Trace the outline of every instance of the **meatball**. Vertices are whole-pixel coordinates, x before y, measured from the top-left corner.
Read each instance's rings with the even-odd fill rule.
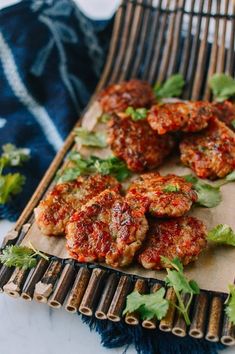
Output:
[[[179,218],[167,220],[151,220],[149,230],[146,237],[146,241],[144,247],[138,257],[138,261],[144,268],[158,270],[166,268],[166,264],[161,260],[161,256],[167,257],[172,261],[175,257],[179,258],[183,265],[185,265],[197,259],[201,251],[205,248],[207,243],[206,238],[207,231],[203,222],[194,217],[183,216]]]
[[[143,107],[150,108],[153,103],[154,103],[155,99],[152,88],[148,83],[140,80],[133,79],[129,81],[126,81],[111,85],[102,91],[98,97],[104,113],[117,113],[125,111],[128,106],[135,108],[139,108]]]
[[[151,128],[146,120],[133,121],[130,117],[124,115],[120,118],[119,116],[115,115],[109,123],[109,136],[108,141],[112,150],[114,155],[125,161],[129,169],[136,172],[141,172],[145,170],[153,169],[161,165],[165,157],[171,152],[174,145],[174,139],[171,135],[160,136],[154,131]]]
[[[71,257],[81,262],[104,261],[109,265],[115,267],[121,267],[129,265],[132,261],[135,254],[142,244],[148,228],[148,224],[143,209],[136,209],[127,202],[124,198],[114,191],[106,190],[86,204],[81,211],[74,213],[67,226],[67,230],[66,234],[67,240],[67,248]]]
[[[207,127],[209,120],[214,118],[215,110],[211,104],[207,102],[197,101],[199,102],[180,102],[172,103],[158,104],[153,106],[148,114],[147,119],[152,129],[158,132],[158,134],[164,134],[168,132],[180,131],[187,132],[194,132],[199,131],[206,127]]]
[[[214,103],[214,107],[216,108],[216,117],[220,120],[224,122],[228,127],[234,131],[235,131],[235,104],[229,101],[225,101],[223,102],[218,102]]]
[[[222,178],[235,169],[235,133],[228,128],[224,123],[216,119],[216,120],[210,122],[209,127],[205,130],[203,132],[185,137],[180,144],[181,160],[184,164],[188,166],[195,172],[198,177],[211,179]]]
[[[126,197],[129,203],[144,207],[146,211],[157,217],[178,217],[183,215],[189,211],[192,205],[192,203],[197,201],[197,193],[192,188],[192,184],[185,181],[183,177],[172,175],[161,176],[157,173],[149,173],[142,176],[131,184],[127,193]]]
[[[103,176],[98,174],[88,177],[79,177],[73,181],[55,185],[51,191],[47,195],[44,200],[41,201],[35,211],[35,216],[36,222],[43,234],[48,235],[55,236],[64,234],[66,225],[71,215],[82,207],[86,202],[106,189],[113,189],[119,191],[121,186],[112,176]]]

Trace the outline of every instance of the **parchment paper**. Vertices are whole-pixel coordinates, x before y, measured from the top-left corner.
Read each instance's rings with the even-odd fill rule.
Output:
[[[197,281],[201,289],[223,292],[227,292],[227,287],[229,283],[233,283],[235,274],[235,247],[209,244],[199,257],[197,261],[185,267],[185,272],[188,277]],[[230,225],[235,231],[235,210],[234,206],[235,192],[235,182],[221,187],[222,197],[222,202],[215,208],[209,208],[193,207],[189,214],[195,216],[204,221],[209,230],[221,223]],[[62,237],[49,237],[42,234],[35,223],[33,224],[22,243],[27,245],[29,241],[38,249],[44,252],[64,259],[69,257],[65,246],[67,241]],[[96,101],[83,118],[82,125],[88,129],[105,130],[105,125],[101,124],[97,124],[97,119],[101,113],[99,105]],[[174,173],[178,175],[184,175],[192,172],[190,169],[180,166],[178,158],[174,157],[168,159],[164,165],[158,170],[161,174]],[[136,264],[124,269],[118,269],[123,272],[162,280],[166,276],[166,271],[151,271],[147,270]],[[112,152],[108,149],[90,149],[78,147],[83,155],[93,154],[102,157],[109,156]],[[129,183],[128,180],[124,185],[124,189]]]

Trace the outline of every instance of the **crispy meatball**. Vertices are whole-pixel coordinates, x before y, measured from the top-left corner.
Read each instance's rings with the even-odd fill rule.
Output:
[[[216,117],[220,120],[224,122],[228,127],[234,131],[235,131],[235,104],[229,101],[225,101],[223,102],[218,102],[214,103],[214,107],[216,108]]]
[[[67,226],[67,230],[66,234],[67,240],[67,248],[71,257],[81,262],[104,261],[109,265],[115,267],[122,267],[131,263],[136,252],[141,246],[146,234],[148,228],[148,224],[143,209],[136,209],[128,204],[128,202],[116,192],[110,190],[106,190],[86,204],[80,212],[76,212],[71,218]]]
[[[199,131],[208,126],[208,121],[215,116],[213,105],[207,102],[197,101],[199,102],[180,102],[172,103],[158,104],[153,106],[148,114],[147,119],[149,123],[153,130],[155,130],[160,134],[164,134],[168,132],[180,131],[187,132],[194,132]]]
[[[197,194],[192,188],[192,184],[185,181],[183,177],[172,175],[161,176],[157,173],[150,173],[141,176],[131,184],[127,193],[126,197],[129,203],[145,207],[146,211],[157,217],[178,217],[183,215],[190,210],[193,202],[196,202],[197,198]]]
[[[172,260],[176,257],[178,257],[184,266],[197,259],[201,251],[205,248],[207,243],[206,238],[207,231],[203,222],[194,217],[183,216],[179,218],[167,220],[152,220],[149,226],[149,230],[146,237],[146,241],[144,247],[138,257],[138,261],[144,268],[158,270],[165,268],[167,267],[162,260],[161,262],[161,255]]]
[[[55,236],[64,234],[66,225],[71,215],[76,211],[80,209],[83,204],[106,189],[120,190],[120,185],[112,176],[103,176],[98,174],[90,177],[79,177],[74,181],[58,184],[51,190],[44,200],[41,201],[37,208],[35,208],[35,214],[36,222],[43,234]]]
[[[109,113],[117,113],[125,111],[128,106],[135,108],[139,108],[144,107],[149,108],[154,103],[155,99],[151,86],[146,82],[134,79],[122,82],[115,84],[109,86],[101,92],[98,98],[102,107],[103,111]]]
[[[198,177],[211,179],[222,178],[235,169],[235,133],[228,128],[225,124],[216,119],[215,121],[211,121],[209,127],[201,133],[191,135],[183,139],[180,144],[181,160],[184,164],[188,166],[196,173]]]
[[[164,159],[171,151],[174,145],[174,141],[171,135],[160,136],[154,131],[151,128],[146,120],[133,121],[130,117],[124,116],[121,118],[115,115],[109,123],[109,143],[114,155],[125,161],[129,169],[136,172],[140,172],[155,168],[162,164]]]

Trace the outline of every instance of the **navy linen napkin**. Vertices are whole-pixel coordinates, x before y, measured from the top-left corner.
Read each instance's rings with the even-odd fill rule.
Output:
[[[112,20],[106,21],[92,21],[84,16],[71,0],[35,1],[23,1],[0,12],[0,145],[10,142],[19,147],[28,147],[31,151],[31,159],[20,170],[26,177],[26,183],[21,194],[17,196],[6,206],[0,206],[0,218],[4,218],[14,221],[20,214],[56,153],[61,148],[63,141],[71,130],[89,99],[99,78],[105,59],[108,45],[112,30]]]
[[[0,218],[16,219],[24,207],[55,154],[61,147],[64,140],[74,125],[93,91],[101,73],[104,63],[111,34],[113,21],[92,21],[84,16],[71,0],[36,0],[23,2],[0,11],[0,145],[10,142],[17,146],[31,148],[31,159],[21,170],[27,179],[22,193],[16,197],[6,206],[0,208]],[[82,316],[84,322],[100,334],[102,345],[109,348],[134,345],[138,354],[183,354],[187,353],[198,354],[214,354],[224,346],[202,340],[194,340],[190,337],[180,338],[157,331],[144,330],[141,326],[131,327],[122,322],[115,323]]]

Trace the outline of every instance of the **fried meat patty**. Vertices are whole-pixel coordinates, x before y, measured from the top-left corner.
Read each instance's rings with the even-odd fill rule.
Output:
[[[164,134],[168,132],[180,131],[187,132],[194,132],[199,131],[208,126],[208,121],[215,116],[213,105],[207,102],[197,101],[199,102],[181,102],[160,104],[154,105],[150,110],[148,114],[147,119],[152,129],[158,132],[158,134]]]
[[[154,103],[155,99],[152,88],[147,82],[134,79],[129,81],[125,81],[115,84],[109,86],[101,92],[98,98],[102,107],[103,112],[110,113],[117,113],[125,111],[128,106],[135,108],[139,108],[143,107],[148,108]]]
[[[192,184],[185,181],[185,178],[170,174],[165,176],[161,176],[157,173],[149,173],[139,177],[138,179],[131,184],[126,195],[126,199],[132,204],[144,207],[146,211],[157,217],[178,217],[183,215],[190,210],[193,202],[196,202],[197,198],[197,193],[192,188]]]
[[[235,131],[235,104],[229,101],[225,101],[223,102],[218,102],[214,103],[214,107],[216,108],[216,114],[217,118],[225,123],[228,127],[234,131]]]
[[[181,160],[184,164],[188,166],[196,173],[198,177],[211,179],[222,178],[235,169],[235,133],[228,128],[224,123],[217,119],[211,122],[208,128],[202,132],[184,138],[180,144]]]
[[[126,266],[131,263],[135,254],[142,244],[145,238],[148,227],[147,221],[144,215],[144,209],[136,209],[127,202],[124,198],[114,191],[106,190],[93,199],[84,206],[80,212],[74,213],[67,226],[67,230],[66,234],[67,240],[67,248],[71,257],[81,262],[104,261],[109,265],[115,267],[121,267]]]
[[[115,114],[109,124],[109,136],[108,141],[114,155],[125,161],[129,169],[136,172],[142,172],[142,171],[155,168],[162,164],[165,157],[171,152],[174,145],[174,138],[168,134],[160,137],[155,131],[153,131],[146,120],[133,121],[130,117],[126,116],[120,117]]]
[[[66,225],[71,215],[82,207],[86,202],[106,189],[112,189],[119,191],[121,187],[114,177],[109,176],[105,176],[97,174],[89,177],[79,177],[73,181],[55,185],[53,189],[49,193],[39,204],[37,208],[35,208],[35,214],[36,222],[43,234],[56,236],[64,234]]]
[[[167,267],[162,260],[161,262],[161,255],[172,260],[176,257],[178,257],[184,266],[197,259],[199,254],[206,246],[206,228],[203,222],[194,217],[183,216],[179,218],[167,220],[152,220],[149,226],[149,230],[147,234],[145,244],[138,257],[138,261],[144,268],[158,270],[165,268]]]

